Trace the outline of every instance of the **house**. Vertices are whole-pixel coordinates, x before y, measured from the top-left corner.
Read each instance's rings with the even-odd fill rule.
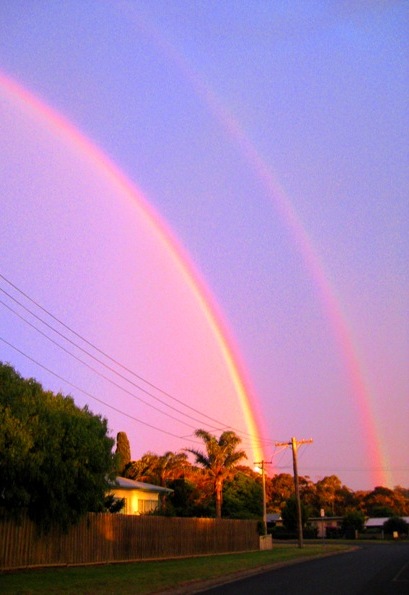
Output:
[[[365,530],[368,534],[372,534],[374,535],[379,534],[383,534],[383,526],[385,522],[389,520],[389,517],[380,517],[378,518],[368,518],[365,522]],[[409,524],[409,516],[403,516],[399,518],[401,518],[407,523]]]
[[[271,528],[277,526],[282,526],[283,524],[282,520],[281,513],[267,513],[266,518],[268,528]]]
[[[318,517],[310,517],[308,520],[308,524],[312,527],[317,528],[317,537],[322,538],[329,538],[340,537],[342,532],[342,526],[343,516],[320,516]]]
[[[160,495],[171,494],[173,490],[155,485],[137,481],[122,477],[116,477],[115,483],[112,487],[111,492],[116,498],[125,500],[125,505],[121,512],[122,514],[133,515],[138,515],[150,513],[156,511],[160,505]]]

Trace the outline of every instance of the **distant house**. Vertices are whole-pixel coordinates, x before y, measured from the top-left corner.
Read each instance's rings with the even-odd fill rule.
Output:
[[[283,524],[281,513],[267,513],[266,518],[268,528],[271,528],[277,526],[282,526]]]
[[[121,499],[125,498],[125,505],[121,512],[122,514],[133,515],[138,515],[150,513],[158,510],[160,503],[160,495],[169,494],[173,492],[173,490],[155,485],[137,481],[122,477],[116,477],[115,485],[112,486],[111,492],[115,498]]]
[[[368,518],[365,522],[365,530],[369,533],[373,533],[382,532],[384,523],[389,520],[389,517],[381,517],[377,518]],[[401,518],[409,524],[409,516],[403,516],[399,518]]]
[[[317,537],[324,538],[339,537],[342,532],[342,526],[343,516],[321,516],[319,517],[309,517],[308,522],[309,525],[317,529]]]

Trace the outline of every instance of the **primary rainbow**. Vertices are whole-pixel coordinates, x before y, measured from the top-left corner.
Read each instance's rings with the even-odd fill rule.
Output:
[[[250,438],[252,460],[265,458],[262,445],[261,423],[258,418],[256,397],[252,388],[240,357],[239,351],[232,337],[227,325],[213,296],[187,254],[165,223],[139,190],[108,157],[67,119],[46,103],[9,76],[0,72],[0,86],[4,94],[8,95],[13,102],[17,102],[27,111],[44,121],[53,134],[60,136],[85,156],[120,193],[134,204],[154,235],[164,248],[193,294],[212,331],[224,360],[237,395]]]

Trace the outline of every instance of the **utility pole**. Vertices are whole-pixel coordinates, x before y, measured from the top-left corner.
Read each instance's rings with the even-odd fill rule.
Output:
[[[266,494],[265,475],[265,471],[264,466],[272,463],[270,462],[272,461],[266,461],[262,460],[262,461],[253,463],[259,468],[261,468],[262,476],[262,480],[263,502],[263,534],[267,536],[267,523],[266,502]]]
[[[292,437],[290,442],[276,442],[274,446],[291,446],[292,448],[293,465],[294,479],[295,491],[297,510],[297,528],[299,549],[303,547],[303,536],[302,521],[301,504],[299,488],[297,454],[298,445],[314,442],[312,439],[304,439],[297,441],[295,437]]]

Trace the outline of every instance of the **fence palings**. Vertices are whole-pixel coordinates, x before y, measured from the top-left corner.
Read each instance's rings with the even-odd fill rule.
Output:
[[[197,555],[255,550],[259,548],[259,540],[256,521],[198,518],[187,518],[144,516],[137,516],[103,513],[91,513],[65,533],[55,528],[45,535],[39,535],[35,525],[25,517],[19,524],[9,520],[0,520],[0,570],[45,566],[92,564],[160,558],[179,557]]]

